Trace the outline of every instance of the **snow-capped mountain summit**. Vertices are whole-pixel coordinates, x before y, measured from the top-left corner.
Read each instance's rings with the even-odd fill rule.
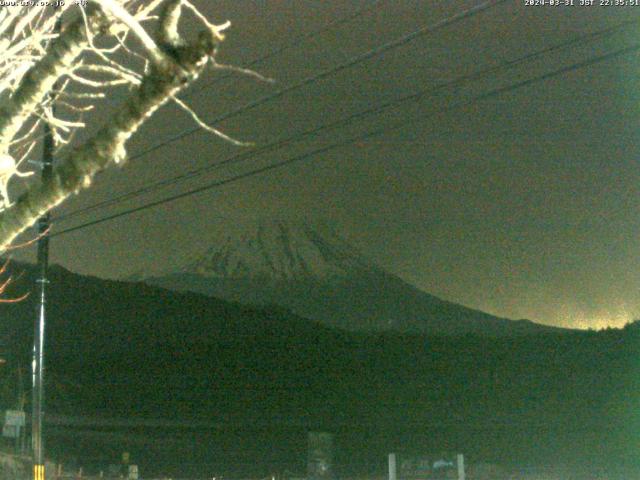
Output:
[[[509,335],[535,332],[549,328],[526,321],[514,321],[497,317],[443,300],[420,290],[371,262],[328,226],[280,221],[273,221],[225,233],[224,237],[213,242],[205,252],[186,262],[183,267],[169,274],[145,279],[147,283],[174,290],[185,290],[251,305],[280,305],[299,315],[333,327],[362,332],[391,331],[407,333],[450,334],[475,333],[493,335]]]
[[[185,266],[181,271],[216,279],[263,280],[288,281],[345,277],[360,271],[367,269],[367,262],[354,248],[326,226],[312,226],[306,222],[299,224],[276,221],[265,224],[260,224],[255,230],[226,236],[223,242],[212,246],[204,253]]]

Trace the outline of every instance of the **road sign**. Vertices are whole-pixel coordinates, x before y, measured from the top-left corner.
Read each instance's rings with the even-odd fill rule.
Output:
[[[25,425],[25,412],[16,410],[5,410],[5,420],[4,425],[8,426],[12,426],[21,427]]]

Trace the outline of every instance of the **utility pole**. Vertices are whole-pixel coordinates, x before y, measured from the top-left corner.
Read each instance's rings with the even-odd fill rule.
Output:
[[[36,280],[39,295],[37,313],[34,328],[34,340],[32,366],[33,370],[32,387],[32,440],[34,475],[34,480],[44,480],[44,448],[42,430],[44,411],[44,346],[47,302],[49,247],[49,238],[48,231],[50,223],[50,215],[47,213],[38,220],[38,232],[39,238],[37,246],[38,276]],[[51,127],[45,122],[43,145],[41,180],[44,184],[51,179],[52,173],[54,142]]]
[[[32,381],[32,429],[33,469],[33,480],[45,480],[45,469],[44,444],[42,431],[44,412],[44,353],[48,279],[49,247],[49,239],[50,213],[45,213],[38,221],[38,237],[37,250],[38,272],[37,284],[39,296],[39,300],[34,328],[34,339],[32,365],[33,372]],[[53,134],[50,124],[45,121],[43,131],[44,135],[43,142],[41,173],[41,181],[44,185],[51,180],[53,171],[53,158],[55,146]],[[59,17],[54,28],[54,33],[59,34],[61,27],[61,18]],[[52,116],[55,114],[53,103],[55,99],[51,97]]]

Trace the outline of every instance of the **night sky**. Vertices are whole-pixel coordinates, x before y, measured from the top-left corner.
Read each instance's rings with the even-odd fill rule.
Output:
[[[56,223],[56,231],[329,145],[350,136],[407,120],[402,128],[325,152],[293,165],[52,239],[51,260],[77,272],[118,279],[139,272],[167,271],[204,248],[227,227],[273,217],[327,221],[376,262],[431,294],[500,316],[579,328],[617,326],[640,316],[639,195],[640,59],[636,51],[456,108],[451,106],[488,92],[640,42],[640,7],[527,7],[519,0],[510,1],[345,69],[226,120],[217,126],[235,137],[261,145],[417,91],[430,88],[577,37],[635,19],[639,21],[600,38],[582,41],[531,61],[433,94],[281,149],[258,156],[128,202]],[[358,17],[303,40],[253,67],[276,80],[275,84],[261,83],[252,78],[218,72],[207,74],[183,96],[203,118],[210,120],[392,40],[477,5],[479,1],[382,0]],[[193,0],[212,21],[232,20],[232,27],[218,61],[242,65],[372,3],[352,0],[315,1]],[[244,150],[200,131],[101,175],[92,187],[53,213],[55,217],[188,170],[219,161]],[[131,157],[194,126],[188,115],[169,105],[148,122],[129,147]],[[115,109],[117,94],[105,108]]]

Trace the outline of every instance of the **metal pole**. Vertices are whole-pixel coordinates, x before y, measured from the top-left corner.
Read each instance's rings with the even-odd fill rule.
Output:
[[[391,452],[388,456],[388,466],[389,472],[388,476],[389,480],[397,480],[396,454]]]
[[[39,276],[36,281],[39,291],[39,301],[37,315],[34,328],[33,358],[32,363],[33,369],[32,402],[32,439],[34,474],[34,480],[44,480],[44,447],[42,429],[44,410],[44,348],[48,278],[49,242],[48,230],[51,216],[47,213],[38,220],[38,232],[39,236],[37,254]],[[52,133],[49,125],[45,123],[44,132],[41,182],[45,183],[50,180],[52,174],[53,152],[54,147]]]
[[[39,238],[37,246],[37,256],[39,276],[36,280],[39,293],[39,301],[34,328],[34,339],[32,365],[33,372],[32,381],[32,438],[33,460],[33,480],[45,480],[45,472],[44,445],[42,430],[44,413],[44,353],[48,278],[49,248],[49,237],[48,232],[50,224],[50,216],[47,212],[38,221],[38,232]],[[50,124],[44,122],[41,180],[44,185],[51,180],[53,171],[54,140]],[[54,33],[60,33],[61,20],[59,17],[54,28]]]
[[[458,478],[458,480],[465,480],[465,473],[464,458],[463,454],[458,454],[457,457]]]

